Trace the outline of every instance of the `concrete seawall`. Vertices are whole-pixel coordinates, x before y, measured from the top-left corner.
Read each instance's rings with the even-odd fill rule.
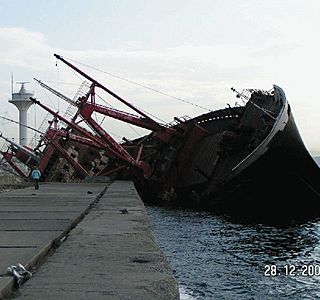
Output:
[[[38,192],[31,188],[0,194],[0,258],[0,272],[4,274],[9,265],[21,263],[29,268],[37,268],[32,277],[27,281],[12,295],[17,298],[32,299],[179,299],[178,286],[166,259],[156,243],[144,206],[132,183],[127,181],[116,181],[105,192],[105,184],[43,184]],[[14,284],[13,278],[2,276],[0,280],[0,297],[8,296],[13,290]]]

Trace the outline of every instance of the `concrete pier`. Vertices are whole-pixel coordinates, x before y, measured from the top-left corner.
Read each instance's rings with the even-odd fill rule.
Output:
[[[134,188],[132,182],[117,181],[106,189],[106,184],[83,183],[79,184],[44,184],[36,192],[32,187],[0,194],[0,274],[0,298],[5,298],[14,291],[14,279],[4,275],[8,266],[20,263],[33,272],[33,276],[20,287],[11,297],[27,299],[179,299],[178,287],[166,259],[156,243],[142,202]]]

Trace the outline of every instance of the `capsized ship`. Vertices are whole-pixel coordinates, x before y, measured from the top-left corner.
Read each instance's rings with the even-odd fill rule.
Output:
[[[269,91],[250,89],[245,90],[240,93],[235,90],[237,97],[243,99],[243,104],[210,112],[191,119],[187,117],[177,118],[171,124],[161,124],[144,112],[122,98],[60,56],[54,55],[91,83],[88,91],[77,99],[67,101],[77,110],[71,118],[64,117],[55,112],[36,99],[30,99],[50,113],[53,119],[34,151],[37,157],[34,161],[40,168],[46,181],[74,181],[81,180],[90,175],[99,176],[103,175],[118,179],[132,179],[144,201],[162,204],[197,208],[267,221],[272,220],[303,219],[307,217],[320,215],[320,170],[305,147],[294,121],[290,106],[282,89],[276,85]],[[124,139],[122,143],[116,142],[107,131],[92,116],[93,112],[150,130],[150,134],[133,140]],[[136,113],[133,114],[95,103],[96,89],[100,89],[124,104]],[[22,157],[18,152],[24,150],[15,148],[16,158]]]
[[[297,219],[303,219],[313,216],[319,216],[320,210],[320,170],[305,147],[294,121],[290,106],[282,89],[275,85],[271,91],[247,90],[237,97],[244,97],[247,101],[246,106],[223,109],[206,114],[185,122],[185,126],[189,123],[196,124],[207,132],[196,142],[194,149],[187,160],[181,161],[186,145],[181,145],[182,153],[177,149],[171,147],[156,157],[152,157],[152,161],[156,164],[155,170],[161,170],[158,178],[155,174],[151,179],[137,184],[141,194],[148,199],[159,199],[175,202],[182,206],[201,208],[212,211],[226,212],[235,216],[266,221]],[[168,157],[174,156],[168,169]]]

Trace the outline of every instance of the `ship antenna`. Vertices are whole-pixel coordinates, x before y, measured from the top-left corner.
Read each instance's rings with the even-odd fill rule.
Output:
[[[244,94],[242,91],[241,93],[236,90],[235,88],[231,87],[231,90],[236,93],[236,98],[240,98],[242,100],[243,104],[246,104],[243,98],[245,98],[248,102],[249,98],[245,95]]]
[[[13,72],[11,72],[11,94],[13,94]]]

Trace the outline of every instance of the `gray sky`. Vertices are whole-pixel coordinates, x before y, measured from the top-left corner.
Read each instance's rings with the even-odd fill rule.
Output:
[[[319,58],[320,48],[319,36],[320,26],[320,1],[314,0],[261,1],[209,0],[190,1],[186,0],[157,1],[127,0],[120,1],[100,0],[83,1],[69,0],[44,1],[36,0],[0,0],[0,114],[7,112],[8,117],[17,119],[18,115],[16,108],[7,102],[11,92],[10,75],[13,71],[15,81],[30,81],[28,88],[34,91],[37,98],[53,108],[63,110],[67,108],[63,102],[37,86],[32,77],[40,78],[72,98],[82,81],[60,62],[56,67],[55,53],[93,67],[128,79],[207,108],[214,109],[225,107],[227,103],[234,104],[236,100],[229,87],[246,88],[271,89],[273,84],[281,86],[286,93],[302,138],[311,153],[320,155],[320,98],[318,94],[320,62]],[[165,121],[171,121],[174,116],[195,116],[206,111],[198,107],[187,104],[118,79],[93,69],[78,65],[109,88],[136,105]],[[103,125],[110,132],[131,138],[137,135],[129,126],[107,119]],[[29,115],[30,125],[38,127],[45,114],[39,107],[30,109]],[[18,132],[17,126],[0,121],[1,131],[17,140]],[[120,109],[124,108],[102,93],[103,98]]]

